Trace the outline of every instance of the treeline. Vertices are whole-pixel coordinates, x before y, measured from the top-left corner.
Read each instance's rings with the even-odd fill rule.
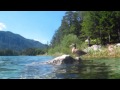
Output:
[[[44,49],[32,48],[28,48],[30,49],[23,50],[21,53],[21,55],[34,55],[32,56],[37,55],[41,55],[45,54],[46,50],[45,49],[43,50]]]
[[[7,49],[3,50],[0,50],[0,56],[14,56],[19,55],[19,52],[13,50]]]
[[[29,48],[27,49],[26,49],[22,51],[18,51],[7,49],[4,50],[0,50],[0,56],[12,56],[25,55],[32,56],[37,55],[41,55],[45,54],[46,50],[47,49],[42,50],[44,49],[33,48]]]
[[[71,11],[67,11],[63,17],[60,27],[56,31],[51,41],[50,46],[49,53],[61,52],[64,53],[69,53],[69,45],[72,43],[77,43],[79,47],[85,46],[84,44],[86,39],[87,39],[91,40],[90,44],[98,44],[105,45],[109,43],[116,43],[120,42],[120,11],[77,11],[75,12]]]

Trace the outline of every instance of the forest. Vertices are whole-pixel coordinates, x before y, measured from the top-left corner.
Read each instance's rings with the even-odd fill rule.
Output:
[[[48,52],[49,54],[60,53],[64,53],[68,54],[70,53],[70,49],[69,45],[72,43],[76,43],[79,49],[80,48],[85,48],[88,44],[85,43],[85,40],[88,39],[90,40],[89,44],[97,44],[105,46],[105,45],[110,44],[120,43],[120,24],[119,26],[120,20],[120,11],[67,11],[63,17],[60,27],[57,29],[53,36],[49,46],[49,50]]]
[[[3,50],[0,50],[0,55],[37,55],[46,54],[51,55],[56,53],[61,54],[65,53],[66,54],[70,54],[70,44],[75,43],[77,44],[77,48],[82,49],[84,49],[89,46],[95,44],[105,46],[108,44],[113,44],[120,43],[120,24],[119,26],[120,20],[120,11],[66,11],[66,12],[61,21],[61,24],[55,32],[49,45],[46,49],[42,50],[42,49],[33,48],[29,48],[22,51],[16,51],[7,49]],[[91,41],[88,43],[84,42],[87,40]]]
[[[30,56],[41,55],[45,54],[46,50],[46,49],[32,48],[27,48],[29,49],[25,49],[21,51],[19,51],[8,49],[0,50],[0,56],[14,56],[25,55]]]

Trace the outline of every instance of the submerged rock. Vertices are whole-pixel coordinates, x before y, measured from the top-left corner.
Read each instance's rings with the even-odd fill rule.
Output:
[[[80,58],[75,58],[75,59],[69,55],[64,55],[57,57],[52,60],[51,60],[46,63],[56,65],[69,64],[79,63],[81,60]]]

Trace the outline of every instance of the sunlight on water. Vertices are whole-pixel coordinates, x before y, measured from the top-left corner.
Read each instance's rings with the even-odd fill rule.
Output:
[[[0,73],[1,71],[0,76],[0,78],[3,79],[13,79],[26,78],[30,78],[28,77],[33,78],[35,76],[41,75],[47,72],[47,70],[46,72],[47,68],[49,67],[44,67],[46,66],[39,63],[44,62],[48,60],[50,60],[54,57],[49,56],[43,57],[45,56],[1,56],[0,59]],[[46,68],[46,71],[45,69],[43,68]]]
[[[49,56],[0,56],[0,79],[115,79],[120,78],[120,59],[118,58],[111,59],[107,59],[89,60],[83,60],[78,66],[77,64],[71,65],[64,65],[58,66],[45,64],[46,61],[53,59],[53,57]]]

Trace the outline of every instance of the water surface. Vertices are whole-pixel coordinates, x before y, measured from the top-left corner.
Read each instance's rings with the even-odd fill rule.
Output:
[[[120,58],[105,59],[89,60],[84,60],[78,65],[64,65],[58,66],[45,64],[44,62],[45,62],[54,58],[55,57],[49,56],[0,56],[0,79],[119,79],[120,77]]]

